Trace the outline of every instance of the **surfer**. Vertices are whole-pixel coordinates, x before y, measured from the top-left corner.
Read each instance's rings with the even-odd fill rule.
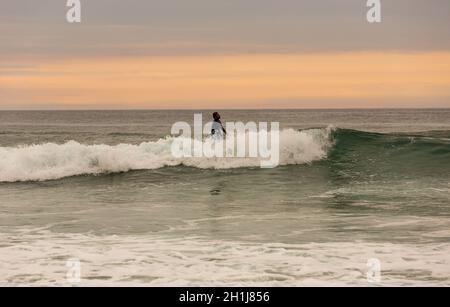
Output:
[[[217,137],[222,137],[227,133],[220,120],[220,115],[218,112],[214,112],[213,115],[213,122],[212,126],[211,135]]]

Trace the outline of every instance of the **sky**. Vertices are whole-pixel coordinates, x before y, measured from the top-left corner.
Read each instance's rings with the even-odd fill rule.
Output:
[[[211,108],[215,109],[238,108],[353,108],[450,107],[450,0],[382,0],[382,23],[371,24],[366,21],[366,0],[130,0],[81,0],[81,23],[69,24],[66,20],[66,0],[0,0],[0,109],[125,109],[144,108],[167,109]]]

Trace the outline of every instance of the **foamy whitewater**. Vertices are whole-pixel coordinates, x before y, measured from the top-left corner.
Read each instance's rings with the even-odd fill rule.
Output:
[[[174,158],[171,148],[176,139],[169,136],[172,124],[179,121],[192,122],[194,111],[62,111],[0,112],[0,285],[17,286],[386,286],[450,286],[450,110],[296,110],[221,111],[223,121],[280,122],[280,165],[273,168],[260,168],[260,158]],[[80,282],[71,280],[71,265],[75,259],[80,263]],[[378,275],[373,270],[374,259],[380,264]],[[204,118],[209,118],[211,111],[203,111]],[[210,145],[211,139],[205,138],[202,144]]]
[[[69,255],[83,260],[84,285],[91,286],[110,284],[121,286],[164,286],[168,285],[177,286],[209,287],[214,286],[221,287],[229,285],[240,286],[367,286],[367,260],[376,255],[384,260],[384,271],[389,272],[383,279],[383,286],[448,286],[450,244],[428,245],[419,248],[410,244],[355,243],[299,244],[264,243],[244,243],[189,237],[181,239],[125,237],[110,236],[100,237],[89,235],[71,235],[59,236],[43,231],[31,234],[26,233],[22,235],[32,244],[20,244],[4,247],[0,259],[7,269],[2,270],[2,278],[20,284],[67,286],[67,282],[60,277],[61,263]],[[406,280],[399,274],[402,270],[409,271],[412,276],[410,280]],[[15,275],[17,270],[25,270],[34,274]],[[32,250],[36,259],[30,262],[28,254]],[[42,280],[42,276],[53,276],[54,280]],[[8,238],[0,237],[4,243]],[[45,241],[35,238],[46,237]]]
[[[260,167],[261,158],[248,157],[216,158],[198,157],[176,158],[172,153],[172,144],[176,138],[172,137],[167,137],[153,142],[145,142],[138,145],[126,144],[120,144],[115,146],[103,145],[84,145],[73,140],[61,145],[51,143],[13,147],[0,147],[0,182],[33,181],[43,181],[79,175],[93,175],[107,173],[125,172],[132,170],[148,170],[171,166],[177,166],[181,165],[200,168],[222,169],[244,167]],[[327,151],[331,145],[330,135],[332,127],[325,129],[313,129],[306,131],[297,131],[290,129],[280,131],[280,165],[299,164],[309,163],[326,157]],[[211,147],[211,139],[203,140],[203,145]]]

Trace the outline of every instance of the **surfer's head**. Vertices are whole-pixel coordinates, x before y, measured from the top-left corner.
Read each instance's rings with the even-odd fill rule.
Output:
[[[220,120],[220,118],[221,118],[219,113],[218,112],[214,112],[213,115],[213,119],[216,121]]]

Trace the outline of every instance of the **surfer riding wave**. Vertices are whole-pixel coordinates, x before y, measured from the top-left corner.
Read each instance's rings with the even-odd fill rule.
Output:
[[[214,112],[213,115],[213,120],[211,132],[211,135],[216,138],[223,138],[223,136],[227,134],[227,133],[221,122],[221,117],[219,113],[218,112]]]

